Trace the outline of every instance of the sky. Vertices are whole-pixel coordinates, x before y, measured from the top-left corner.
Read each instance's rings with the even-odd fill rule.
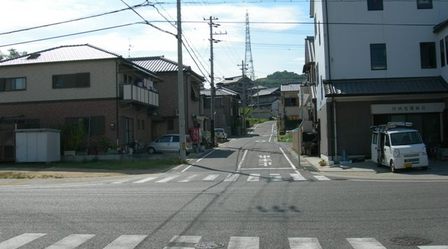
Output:
[[[5,55],[10,48],[30,53],[62,45],[84,44],[88,43],[126,57],[163,56],[177,62],[177,41],[174,35],[178,32],[175,27],[176,15],[176,0],[143,1],[139,0],[0,0],[0,7],[2,11],[0,18],[0,51]],[[182,26],[185,43],[190,53],[183,47],[183,63],[192,67],[195,72],[208,77],[210,73],[210,30],[206,20],[211,16],[218,19],[213,21],[220,26],[213,29],[214,33],[223,33],[213,37],[221,42],[214,43],[214,63],[215,81],[228,77],[241,75],[241,64],[245,57],[246,25],[246,10],[249,14],[251,47],[255,78],[261,78],[277,71],[301,72],[304,62],[304,39],[313,33],[312,21],[309,17],[309,0],[182,0]],[[135,8],[136,12],[128,10],[93,18],[35,29],[11,33],[7,32],[79,18],[127,8],[126,4],[132,6],[149,2],[151,5]],[[137,24],[94,32],[48,40],[19,44],[13,44],[46,38],[71,34],[145,21],[153,25]]]

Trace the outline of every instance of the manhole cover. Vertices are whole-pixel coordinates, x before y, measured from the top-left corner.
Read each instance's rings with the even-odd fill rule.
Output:
[[[404,236],[400,237],[396,237],[391,239],[391,242],[397,245],[406,246],[413,246],[426,245],[431,243],[432,241],[423,238],[411,236]]]
[[[224,244],[223,243],[207,242],[202,242],[198,244],[195,247],[195,249],[209,249],[224,248]]]

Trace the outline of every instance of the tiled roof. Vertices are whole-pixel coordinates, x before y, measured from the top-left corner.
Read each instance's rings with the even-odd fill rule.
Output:
[[[32,53],[25,55],[12,59],[0,61],[0,66],[2,66],[32,64],[46,63],[57,62],[72,61],[93,60],[104,59],[121,58],[121,56],[113,53],[88,44],[82,44],[80,45],[73,45],[61,46],[48,49]]]
[[[448,83],[441,77],[416,77],[412,78],[386,78],[364,79],[333,80],[328,81],[324,81],[325,92],[326,96],[355,96],[378,95],[405,94],[416,94],[423,93],[421,94],[436,93],[448,93]]]
[[[153,72],[169,72],[178,71],[178,63],[165,58],[166,57],[160,56],[156,56],[152,57],[147,57],[129,58],[129,61],[130,60],[138,65],[147,69]]]
[[[218,84],[231,84],[236,83],[242,80],[243,78],[243,76],[239,75],[241,76],[228,77],[223,79],[222,81],[218,82]],[[244,79],[247,79],[245,80],[250,81],[250,79],[249,78],[245,76]]]
[[[215,96],[238,96],[238,93],[234,91],[224,87],[218,87],[216,88],[215,89]],[[201,95],[211,96],[211,89],[203,89],[199,92],[201,92]]]
[[[263,89],[252,95],[252,96],[256,97],[257,96],[262,96],[269,95],[273,94],[279,90],[278,86],[273,88],[269,88]]]
[[[299,91],[300,87],[300,84],[284,84],[286,85],[282,85],[280,86],[280,90],[281,92],[292,91]]]
[[[162,56],[155,56],[151,57],[145,57],[129,58],[127,59],[138,65],[152,72],[158,73],[171,72],[177,72],[178,70],[178,63],[174,61],[168,59]],[[202,76],[193,71],[189,66],[184,66],[184,70],[189,71],[201,80],[201,81],[205,81],[205,78]]]

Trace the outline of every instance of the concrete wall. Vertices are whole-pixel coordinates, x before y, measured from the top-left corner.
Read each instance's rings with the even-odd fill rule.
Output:
[[[41,101],[66,100],[79,99],[87,99],[110,98],[116,96],[116,67],[115,60],[97,60],[91,61],[53,63],[0,67],[0,77],[26,77],[26,90],[22,91],[16,91],[0,92],[0,103],[24,102]],[[83,73],[90,72],[90,87],[84,88],[53,89],[52,75],[65,74]]]
[[[447,54],[448,48],[448,27],[445,27],[444,29],[437,34],[437,40],[436,44],[437,50],[437,62],[439,66],[441,63],[440,44],[440,40],[442,40],[443,38],[445,49],[445,66],[441,68],[441,74],[444,79],[448,82],[448,52]]]

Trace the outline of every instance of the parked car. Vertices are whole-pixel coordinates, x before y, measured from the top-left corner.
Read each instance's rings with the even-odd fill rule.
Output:
[[[152,142],[147,146],[147,151],[150,155],[151,154],[158,152],[179,152],[180,148],[179,143],[179,134],[167,134],[158,138]],[[192,150],[192,141],[189,135],[186,135],[186,149],[187,153],[191,152]]]
[[[215,137],[219,140],[225,140],[223,141],[227,140],[227,135],[224,129],[225,128],[216,128],[214,129],[215,133]]]

